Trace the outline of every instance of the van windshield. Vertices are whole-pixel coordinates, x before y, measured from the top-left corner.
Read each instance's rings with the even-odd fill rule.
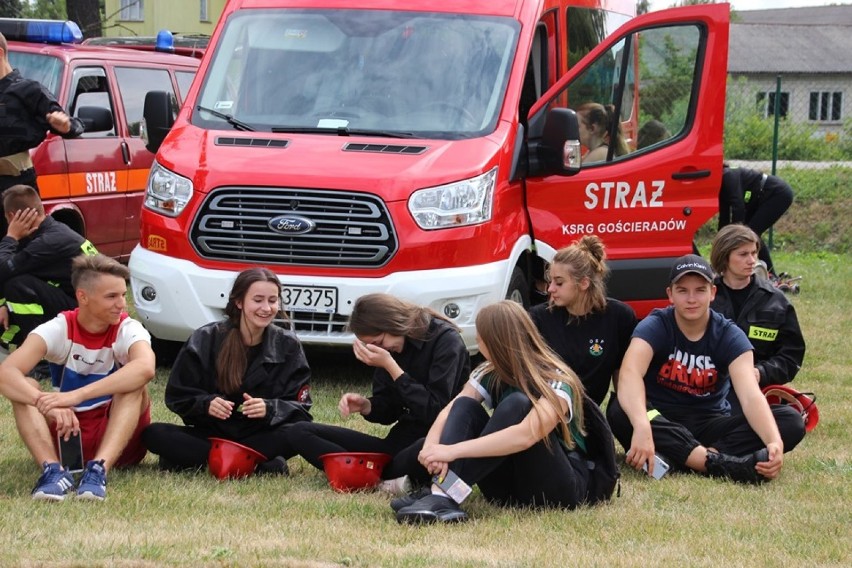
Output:
[[[480,136],[495,129],[517,43],[519,24],[510,18],[398,11],[338,10],[278,10],[243,10],[231,16],[218,43],[192,116],[192,123],[205,128],[231,129],[227,119],[209,112],[197,112],[199,106],[217,111],[257,130],[370,135],[454,139]]]
[[[14,69],[18,69],[22,76],[29,79],[37,81],[46,87],[54,96],[58,98],[63,64],[57,57],[40,54],[14,51],[11,45],[8,54],[9,63]]]

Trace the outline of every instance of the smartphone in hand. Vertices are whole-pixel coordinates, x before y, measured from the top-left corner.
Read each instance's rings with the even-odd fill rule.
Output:
[[[658,480],[665,476],[668,472],[671,466],[659,456],[656,453],[654,456],[654,472],[653,477]],[[648,472],[648,467],[647,462],[643,465],[643,471]]]
[[[79,432],[76,434],[72,434],[66,441],[63,436],[58,435],[58,445],[60,462],[63,468],[72,473],[78,473],[84,471],[83,449],[81,436]]]
[[[445,493],[457,503],[461,503],[472,493],[472,488],[463,480],[450,470],[448,470],[446,475],[442,478],[437,475],[433,476],[432,482],[439,486]]]

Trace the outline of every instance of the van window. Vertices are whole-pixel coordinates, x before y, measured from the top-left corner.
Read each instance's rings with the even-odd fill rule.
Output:
[[[189,89],[193,80],[195,76],[195,72],[177,71],[175,73],[175,77],[178,83],[179,93],[181,101],[185,100]]]
[[[700,29],[695,24],[646,29],[641,33],[624,37],[585,68],[569,86],[567,99],[570,107],[578,111],[580,121],[591,106],[602,105],[611,109],[621,119],[610,123],[607,140],[623,138],[627,148],[621,151],[617,143],[608,144],[606,160],[596,158],[594,162],[624,159],[632,152],[650,147],[658,147],[686,132],[695,94],[693,85],[696,81],[696,62],[702,36]],[[634,135],[627,120],[638,123],[638,129],[642,134],[641,145],[638,132]],[[561,105],[563,97],[556,97],[550,107]],[[594,148],[584,148],[585,153]]]
[[[56,57],[46,55],[12,51],[11,49],[8,53],[8,59],[10,64],[14,69],[18,69],[22,76],[40,83],[46,87],[56,98],[58,96],[63,66],[62,62]]]
[[[112,137],[116,136],[115,124],[116,116],[104,67],[79,67],[74,69],[72,76],[72,93],[68,110],[73,116],[79,116],[79,109],[85,106],[102,108],[110,111],[113,118],[113,126],[109,131],[84,132],[80,137],[87,138],[93,138]]]
[[[573,66],[619,27],[629,21],[630,17],[626,15],[595,8],[589,8],[569,7],[566,12],[568,36],[568,62],[569,68]]]
[[[511,18],[403,11],[273,9],[238,11],[228,19],[199,95],[200,106],[229,115],[259,130],[337,132],[340,128],[360,133],[452,139],[479,136],[494,129],[501,106],[517,41],[519,24]],[[193,113],[192,123],[207,128],[229,128],[222,119],[202,110]]]
[[[137,138],[140,134],[140,126],[143,114],[145,97],[148,91],[164,91],[170,93],[174,108],[178,107],[177,100],[168,70],[162,69],[131,67],[116,67],[115,72],[128,126],[129,134]]]

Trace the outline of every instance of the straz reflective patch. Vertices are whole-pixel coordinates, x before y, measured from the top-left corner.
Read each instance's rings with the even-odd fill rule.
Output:
[[[149,235],[147,239],[147,248],[152,251],[165,252],[167,251],[167,243],[166,239],[160,236],[156,235]]]
[[[754,339],[766,341],[773,341],[777,338],[778,330],[776,329],[771,329],[754,326],[750,326],[748,335],[749,339]]]

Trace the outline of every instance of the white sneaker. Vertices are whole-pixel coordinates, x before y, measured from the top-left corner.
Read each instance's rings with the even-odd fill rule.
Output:
[[[378,490],[394,495],[404,495],[410,492],[412,488],[411,482],[408,476],[406,475],[401,477],[382,481],[377,487]]]

